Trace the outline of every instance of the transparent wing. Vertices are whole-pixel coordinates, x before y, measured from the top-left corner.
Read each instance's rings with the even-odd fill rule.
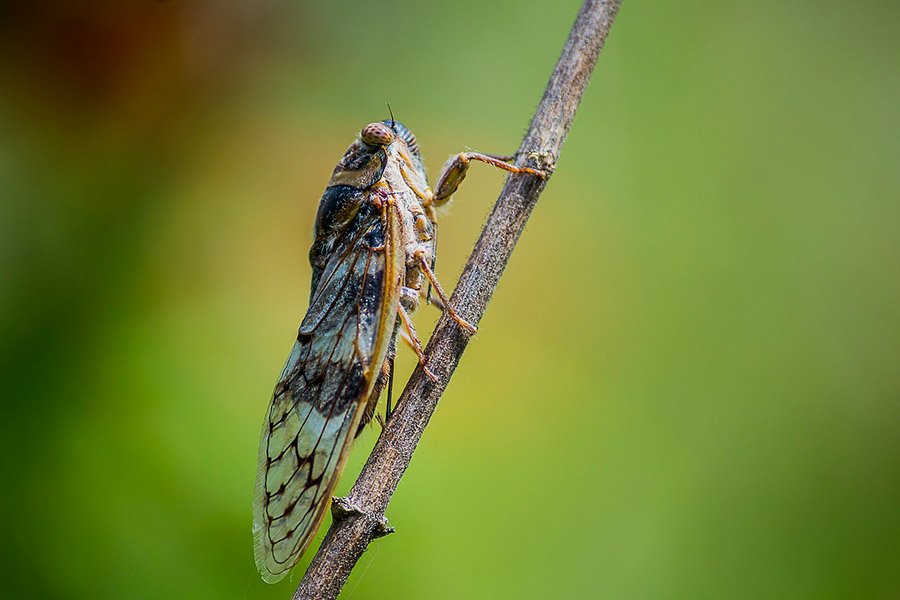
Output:
[[[264,581],[277,582],[294,566],[316,533],[344,464],[367,399],[387,353],[396,317],[400,267],[395,224],[387,212],[359,217],[338,241],[319,279],[308,310],[299,329],[298,337],[276,386],[261,436],[254,504],[255,561]]]

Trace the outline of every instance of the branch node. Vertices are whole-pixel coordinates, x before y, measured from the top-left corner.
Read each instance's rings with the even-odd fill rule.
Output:
[[[360,517],[365,518],[368,516],[364,511],[354,504],[350,502],[348,498],[342,497],[333,497],[331,509],[332,517],[335,522],[354,517]]]
[[[373,538],[378,538],[386,536],[392,534],[396,532],[395,528],[389,525],[388,520],[384,517],[382,517],[376,526],[373,534]]]
[[[367,512],[355,504],[345,497],[333,497],[331,509],[333,521],[338,522],[350,519],[360,519],[364,521],[371,527],[372,534],[372,539],[383,537],[395,532],[394,528],[390,526],[386,517],[372,512]]]
[[[545,150],[529,151],[525,156],[526,162],[528,166],[537,170],[542,171],[545,175],[544,179],[548,179],[556,169],[557,165],[555,154],[551,151]]]

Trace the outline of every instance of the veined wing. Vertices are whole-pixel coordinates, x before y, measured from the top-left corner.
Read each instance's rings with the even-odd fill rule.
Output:
[[[316,533],[342,469],[367,400],[387,353],[396,320],[400,280],[404,265],[397,220],[386,202],[383,210],[375,210],[373,204],[365,203],[337,240],[317,282],[310,305],[274,393],[261,436],[254,504],[255,562],[265,582],[280,581],[296,563]]]

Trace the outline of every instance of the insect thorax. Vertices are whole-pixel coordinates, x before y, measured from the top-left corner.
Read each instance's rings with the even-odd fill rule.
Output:
[[[405,254],[407,269],[404,279],[400,297],[404,308],[414,311],[418,302],[418,294],[422,287],[423,277],[417,265],[419,256],[431,264],[434,256],[434,224],[427,218],[420,196],[429,189],[420,158],[417,153],[411,153],[401,137],[388,147],[376,148],[357,141],[352,144],[334,170],[331,180],[320,201],[316,219],[314,242],[308,257],[313,268],[312,291],[316,289],[329,256],[336,251],[335,241],[356,235],[362,224],[370,221],[376,212],[381,212],[383,219],[399,219],[400,247]],[[384,227],[371,232],[366,242],[373,248],[384,246]],[[387,210],[388,202],[397,210]]]

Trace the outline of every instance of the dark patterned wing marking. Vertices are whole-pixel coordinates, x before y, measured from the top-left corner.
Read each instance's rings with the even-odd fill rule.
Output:
[[[254,531],[256,564],[266,582],[280,581],[297,562],[316,533],[345,462],[365,405],[386,356],[394,328],[403,258],[400,251],[396,219],[390,211],[361,210],[338,235],[317,280],[310,305],[274,393],[263,428],[254,501]]]

